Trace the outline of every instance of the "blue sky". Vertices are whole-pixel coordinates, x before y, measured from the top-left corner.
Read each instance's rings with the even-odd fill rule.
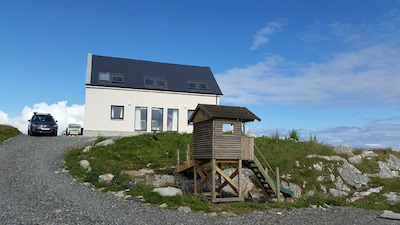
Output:
[[[316,135],[318,140],[327,144],[369,148],[376,147],[389,147],[400,151],[400,0],[344,0],[330,1],[312,0],[304,2],[295,0],[271,1],[127,1],[18,1],[0,1],[0,123],[11,124],[25,132],[26,124],[33,111],[46,110],[56,115],[61,123],[83,122],[86,62],[88,53],[117,57],[210,67],[214,74],[224,94],[220,104],[246,106],[263,120],[251,123],[246,127],[252,132],[259,135],[271,135],[277,131],[283,136],[287,136],[289,130],[297,129],[305,140],[311,135]]]

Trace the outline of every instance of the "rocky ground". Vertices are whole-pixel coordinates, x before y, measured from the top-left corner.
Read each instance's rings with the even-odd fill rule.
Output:
[[[33,137],[21,135],[7,141],[0,146],[0,169],[1,173],[0,184],[0,224],[400,224],[400,221],[380,218],[383,212],[346,207],[327,207],[287,210],[276,209],[265,211],[258,211],[242,216],[232,216],[228,214],[218,218],[212,214],[196,213],[169,210],[147,206],[135,201],[121,199],[111,194],[103,193],[85,186],[75,181],[62,168],[62,156],[65,151],[73,147],[88,145],[95,140],[85,137]]]

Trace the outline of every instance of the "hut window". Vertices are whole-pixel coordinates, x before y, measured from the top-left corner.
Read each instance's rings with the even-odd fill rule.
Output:
[[[230,135],[234,134],[234,125],[229,123],[224,123],[223,122],[222,127],[223,134],[227,134]]]

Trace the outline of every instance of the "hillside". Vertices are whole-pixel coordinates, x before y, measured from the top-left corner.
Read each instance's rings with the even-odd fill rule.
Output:
[[[303,207],[329,205],[341,205],[352,206],[370,209],[385,209],[400,212],[399,194],[400,172],[399,152],[395,152],[390,149],[375,149],[370,151],[345,147],[335,147],[319,143],[315,137],[307,141],[299,141],[289,138],[282,139],[271,137],[256,137],[255,144],[272,167],[279,167],[281,172],[281,179],[282,183],[296,192],[298,197],[292,202],[263,204],[255,202],[217,204],[219,207],[234,207],[243,204],[252,209],[274,207]],[[76,149],[68,152],[65,156],[66,166],[71,174],[82,182],[92,185],[105,191],[117,191],[126,190],[126,183],[135,183],[135,188],[130,189],[126,194],[134,196],[143,196],[145,202],[160,204],[167,202],[171,209],[180,205],[188,205],[198,210],[211,210],[216,207],[198,197],[189,196],[164,198],[152,192],[153,188],[146,184],[139,184],[127,175],[126,171],[138,171],[142,169],[153,170],[156,174],[172,175],[176,164],[176,151],[180,150],[180,155],[184,157],[187,144],[192,145],[192,134],[160,133],[118,138],[105,146],[94,146],[84,149]],[[107,183],[99,181],[99,176],[104,174],[113,174],[113,182]],[[89,169],[80,167],[78,163],[85,159],[90,165]],[[189,171],[183,174],[189,179],[193,176],[193,172]],[[99,138],[98,143],[107,138]]]
[[[11,126],[5,125],[1,125],[0,123],[0,144],[4,142],[6,140],[17,135],[21,134],[21,132],[16,128]]]

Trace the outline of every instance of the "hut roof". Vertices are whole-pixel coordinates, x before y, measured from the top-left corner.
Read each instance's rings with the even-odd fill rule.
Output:
[[[209,119],[229,119],[240,120],[243,122],[248,122],[256,120],[261,121],[261,119],[250,111],[245,107],[229,106],[216,105],[198,104],[197,108],[196,109],[188,121],[192,122],[196,116],[196,114],[200,111],[202,111],[208,118]]]

